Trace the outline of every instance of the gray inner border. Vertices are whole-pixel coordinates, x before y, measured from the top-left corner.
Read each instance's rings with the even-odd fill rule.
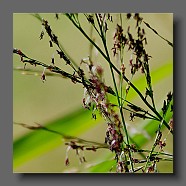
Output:
[[[52,0],[39,1],[34,0],[30,1],[20,0],[1,0],[0,3],[0,81],[1,88],[0,95],[0,183],[4,185],[25,186],[34,185],[38,186],[59,185],[107,185],[107,186],[116,184],[145,185],[147,184],[152,186],[155,185],[185,185],[186,179],[185,173],[186,171],[185,159],[186,155],[185,150],[185,131],[186,126],[183,115],[186,108],[184,96],[185,95],[185,84],[184,82],[186,78],[185,68],[186,64],[184,61],[186,52],[184,51],[186,42],[185,37],[186,24],[185,17],[185,8],[184,1],[175,1],[147,0],[132,0],[128,1],[116,0],[111,1],[107,0],[65,0]],[[12,66],[12,33],[13,13],[20,13],[22,12],[102,12],[136,12],[159,13],[174,13],[174,88],[175,106],[174,104],[175,142],[174,147],[175,161],[174,174],[142,175],[135,175],[87,174],[52,174],[48,175],[44,174],[12,174],[12,125],[13,91]]]

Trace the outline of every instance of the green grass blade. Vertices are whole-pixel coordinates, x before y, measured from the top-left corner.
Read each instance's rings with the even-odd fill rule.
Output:
[[[116,160],[106,160],[108,161],[104,161],[91,166],[86,169],[86,172],[93,173],[108,173],[112,168],[114,164],[115,166]]]
[[[23,136],[14,142],[13,146],[14,168],[15,168],[30,160],[51,150],[61,145],[62,145],[61,138],[61,136],[45,131],[39,130],[38,131],[34,131],[27,134]],[[91,113],[88,111],[84,109],[79,109],[79,110],[63,117],[46,124],[47,128],[72,136],[78,136],[84,132],[88,130],[99,123],[101,119],[99,116],[96,120],[91,119]]]

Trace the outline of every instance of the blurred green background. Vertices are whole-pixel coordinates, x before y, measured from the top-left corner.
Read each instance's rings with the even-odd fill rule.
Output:
[[[13,71],[13,121],[25,123],[32,125],[36,122],[45,125],[45,124],[74,112],[82,108],[83,89],[81,85],[71,83],[70,80],[57,77],[48,77],[45,83],[42,82],[40,76],[32,76],[22,75],[20,71]],[[79,171],[85,171],[84,167],[100,161],[112,153],[107,150],[100,150],[96,152],[84,152],[88,163],[80,165],[74,151],[69,152],[70,161],[71,165],[67,168],[64,164],[66,152],[66,147],[62,141],[58,138],[60,145],[39,156],[29,160],[19,166],[14,167],[14,172],[50,172],[54,173]],[[46,33],[43,40],[38,39],[42,29],[41,23],[33,16],[29,14],[21,14],[17,13],[13,15],[13,47],[21,50],[28,56],[51,65],[51,58],[54,53],[56,48],[50,48],[47,35]],[[55,14],[39,14],[48,21],[52,29],[65,49],[74,61],[80,64],[82,58],[86,58],[89,54],[89,44],[83,36],[64,15],[60,15],[59,20],[55,20]],[[155,72],[162,66],[166,65],[171,66],[171,71],[173,72],[173,49],[167,43],[157,36],[150,30],[144,26],[148,43],[145,47],[148,53],[153,58],[149,61],[151,70]],[[173,14],[151,14],[140,14],[143,19],[154,28],[163,36],[173,43]],[[162,79],[154,86],[155,101],[159,110],[161,109],[164,98],[165,99],[168,92],[173,90],[173,73],[172,74]],[[89,116],[92,123],[90,130],[83,131],[79,137],[100,142],[104,142],[106,125],[103,120],[98,124],[92,121],[90,111]],[[100,55],[93,55],[93,59],[97,64],[101,64],[104,68],[105,81],[107,85],[113,86],[108,66]],[[13,125],[13,139],[14,141],[31,132],[30,131],[17,125]],[[108,45],[111,49],[113,45],[113,37],[116,25],[116,22],[109,24],[108,38]],[[172,163],[162,162],[160,165],[161,172],[173,172]],[[135,24],[133,20],[127,21],[123,16],[123,23],[124,33],[127,31],[128,25],[131,25],[131,30],[135,31]],[[69,72],[73,71],[61,61],[55,53],[56,61],[56,65]],[[18,55],[13,55],[13,67],[23,67]],[[83,26],[88,34],[90,32],[90,25],[85,19],[83,15],[80,15]],[[173,138],[169,134],[167,144],[168,148],[166,150],[171,153],[173,148]],[[135,126],[144,121],[138,120],[134,122],[126,121],[133,126]],[[98,44],[101,44],[94,31],[93,34]],[[126,63],[129,59],[130,53],[126,53],[125,57]],[[132,99],[136,103],[141,104],[136,96]],[[119,17],[112,13],[115,22]],[[134,80],[142,76],[138,73]],[[153,144],[150,140],[146,148]],[[24,148],[33,148],[32,145]],[[71,133],[68,131],[63,131],[67,134]],[[42,68],[37,67],[42,72]],[[24,150],[20,153],[24,154]],[[160,73],[167,73],[165,71]],[[153,84],[153,76],[152,81]]]

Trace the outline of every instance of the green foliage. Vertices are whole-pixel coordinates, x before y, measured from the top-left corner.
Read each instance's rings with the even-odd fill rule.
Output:
[[[42,75],[40,70],[26,69],[24,74],[34,75],[34,73],[41,74],[41,81],[46,82],[46,76],[61,76],[71,80],[74,83],[83,85],[84,90],[83,105],[87,110],[80,108],[64,116],[46,123],[44,125],[30,126],[23,123],[16,123],[28,129],[36,130],[24,135],[15,140],[13,146],[13,162],[14,170],[27,163],[63,145],[68,145],[68,149],[74,149],[81,163],[87,159],[79,154],[80,151],[96,151],[104,148],[111,152],[99,157],[94,157],[94,163],[88,162],[84,169],[79,170],[79,172],[101,173],[110,171],[119,172],[137,172],[143,167],[143,172],[156,172],[156,163],[160,161],[172,161],[172,155],[168,158],[164,158],[167,154],[160,151],[165,145],[166,136],[162,142],[162,131],[164,130],[166,134],[173,134],[172,127],[169,122],[173,116],[172,109],[173,104],[172,93],[168,90],[159,100],[159,91],[158,87],[162,87],[161,82],[172,81],[173,68],[171,56],[169,61],[162,61],[162,65],[157,65],[152,71],[149,65],[149,60],[151,56],[147,54],[145,44],[147,44],[146,36],[142,24],[146,25],[154,34],[165,41],[173,48],[173,44],[162,36],[136,13],[132,16],[136,22],[137,40],[128,27],[127,35],[124,35],[122,26],[122,18],[121,13],[118,19],[117,28],[114,37],[114,47],[110,50],[110,46],[108,46],[108,27],[113,21],[111,16],[106,14],[84,15],[102,43],[102,47],[92,37],[92,33],[89,35],[82,25],[82,15],[65,13],[64,15],[72,24],[87,40],[90,44],[90,56],[92,56],[94,46],[107,64],[109,68],[113,83],[113,86],[107,86],[103,79],[103,70],[101,66],[95,66],[91,58],[87,61],[82,58],[81,63],[87,64],[89,77],[88,77],[83,68],[73,61],[70,55],[64,50],[64,46],[60,43],[59,38],[53,30],[48,21],[42,18],[40,14],[31,14],[41,22],[42,28],[39,40],[43,39],[44,33],[48,36],[50,47],[56,47],[58,57],[63,60],[72,71],[67,71],[54,62],[54,54],[50,66],[46,63],[31,57],[20,50],[15,48],[12,52],[20,56],[22,63],[38,67],[44,68]],[[102,143],[79,138],[77,137],[87,132],[91,132],[94,127],[103,122],[107,125],[106,136],[101,137]],[[135,60],[131,58],[129,63],[124,63],[124,47],[128,49],[132,54]],[[111,51],[117,56],[121,66],[118,67],[113,59],[110,55]],[[150,150],[145,148],[150,139],[152,142]],[[138,161],[146,162],[144,166],[134,164]],[[66,165],[69,164],[68,150],[66,151]],[[130,66],[127,70],[131,72],[125,75],[126,64]],[[133,159],[136,152],[142,159]],[[131,18],[132,14],[127,14],[127,19]],[[55,15],[56,20],[60,19],[58,14]],[[135,76],[137,71],[143,74],[138,73],[136,78]],[[94,67],[98,71],[93,71]],[[158,146],[159,150],[154,149]],[[133,121],[137,120],[133,125]],[[119,83],[116,78],[119,78]]]

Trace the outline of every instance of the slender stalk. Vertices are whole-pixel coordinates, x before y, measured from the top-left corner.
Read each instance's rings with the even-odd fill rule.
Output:
[[[70,57],[70,56],[61,43],[59,41],[59,45],[57,45],[59,49],[65,53],[65,54],[70,60],[75,67],[78,68],[78,66],[74,59]],[[30,15],[34,16],[36,18],[42,23],[42,18],[39,14],[35,13]]]
[[[151,150],[148,156],[147,161],[145,167],[145,172],[149,163],[150,157],[151,159],[152,153],[153,153],[155,148],[156,148],[157,144],[157,142],[161,139],[161,137],[160,138],[159,140],[159,135],[160,137],[161,135],[161,129],[163,124],[164,118],[165,117],[169,107],[171,100],[170,100],[167,106],[167,108],[164,114],[163,113],[163,118],[160,124],[159,125],[159,126],[155,139]]]
[[[120,101],[118,92],[115,78],[112,66],[110,64],[112,64],[110,58],[109,53],[107,48],[106,39],[104,36],[102,28],[99,22],[99,18],[98,17],[96,13],[96,15],[97,21],[99,25],[100,28],[102,41],[106,52],[107,57],[109,61],[110,68],[111,72],[114,85],[116,93],[116,95],[119,107],[120,113],[122,119],[123,127],[126,137],[128,147],[129,145],[130,147],[129,138],[128,132],[127,130],[124,117],[123,114],[121,103]],[[129,149],[129,157],[132,170],[134,173],[134,169],[132,159],[131,152]]]
[[[157,155],[161,155],[173,157],[173,155],[168,153],[163,152],[159,152],[153,151],[153,154]],[[151,151],[152,150],[141,149],[136,151],[139,152],[146,152],[150,153]]]
[[[157,144],[156,144],[159,134],[159,132],[162,126],[163,122],[163,120],[162,120],[159,126],[159,129],[156,135],[153,145],[149,154],[147,158],[147,159],[145,166],[145,170],[144,168],[145,172],[149,163],[149,161],[153,153],[155,148],[156,148]]]
[[[36,122],[37,126],[31,126],[27,124],[23,123],[20,123],[14,122],[14,124],[19,125],[25,128],[32,130],[42,130],[46,131],[59,135],[64,139],[67,141],[72,141],[72,140],[77,143],[82,144],[83,144],[85,148],[86,145],[91,146],[96,146],[96,148],[104,148],[108,149],[110,147],[106,144],[100,143],[93,141],[91,141],[87,140],[72,136],[65,134],[61,132],[56,131],[48,128],[37,123]]]
[[[120,77],[120,92],[121,104],[122,108],[125,100],[123,98],[123,80],[122,76],[118,76]],[[120,62],[121,66],[124,65],[124,60],[123,62],[124,57],[123,56],[124,54],[123,49],[124,51],[124,47],[125,46],[121,47],[120,54]],[[120,12],[120,20],[122,26],[122,16]],[[121,73],[122,75],[122,72]]]
[[[158,36],[165,41],[172,47],[173,47],[173,43],[172,43],[159,34],[155,29],[150,26],[147,22],[143,21],[144,24],[150,29]]]
[[[156,108],[153,94],[152,85],[151,77],[150,72],[149,65],[147,62],[146,67],[145,74],[148,88],[149,88],[150,93],[151,91],[151,96],[150,96],[153,106],[154,110],[156,110]]]

